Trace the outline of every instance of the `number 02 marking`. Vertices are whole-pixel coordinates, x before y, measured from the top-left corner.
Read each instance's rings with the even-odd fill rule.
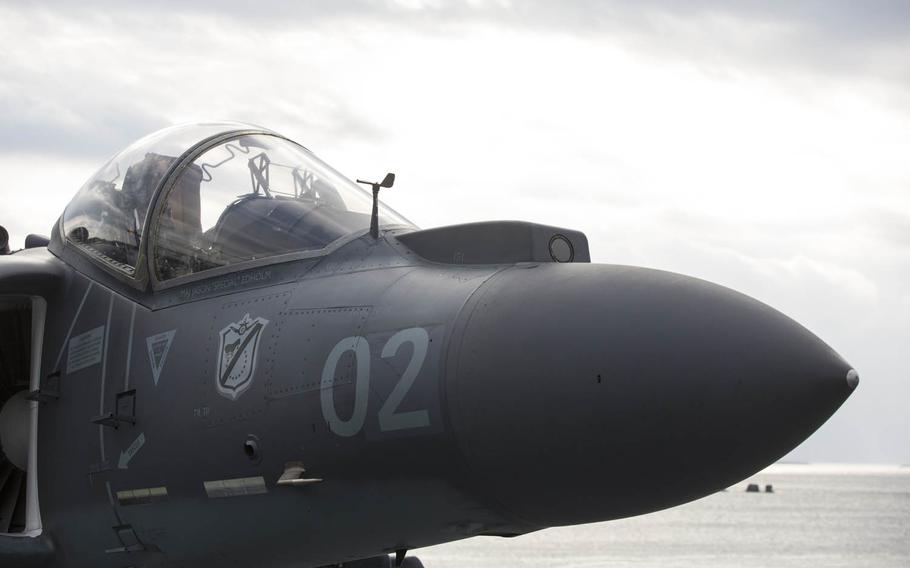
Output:
[[[420,410],[398,413],[396,411],[412,386],[424,362],[428,347],[428,333],[422,328],[410,328],[399,332],[392,336],[386,344],[381,354],[382,358],[394,357],[403,344],[410,342],[413,346],[413,353],[403,375],[378,413],[379,422],[381,431],[390,431],[429,426],[429,418],[427,410]]]
[[[359,433],[365,423],[369,392],[370,370],[370,350],[366,339],[362,337],[349,337],[341,340],[328,355],[322,374],[320,398],[323,414],[332,432],[342,437],[350,437]],[[409,328],[396,333],[388,340],[381,353],[383,359],[394,357],[405,343],[410,343],[414,349],[404,372],[378,413],[380,430],[384,432],[423,427],[430,425],[428,410],[396,412],[414,383],[426,357],[429,340],[428,334],[424,328]],[[351,416],[347,421],[339,417],[335,406],[333,389],[336,370],[341,357],[349,351],[355,352],[356,370],[354,408]]]
[[[340,341],[329,354],[322,375],[320,397],[323,414],[332,431],[338,435],[345,437],[353,436],[360,431],[365,421],[367,408],[367,399],[369,392],[370,353],[368,344],[365,338],[359,337],[348,337]],[[333,390],[336,369],[341,356],[348,352],[353,350],[356,360],[355,401],[352,416],[347,421],[343,420],[338,416],[334,402]]]

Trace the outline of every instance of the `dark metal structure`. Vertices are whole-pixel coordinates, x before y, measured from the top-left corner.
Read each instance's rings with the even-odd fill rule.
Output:
[[[840,406],[857,385],[857,374],[838,354],[802,326],[766,305],[726,288],[677,274],[626,266],[591,264],[585,235],[577,231],[520,222],[490,222],[420,230],[301,147],[275,133],[244,125],[208,124],[169,128],[135,143],[108,163],[78,192],[47,239],[30,235],[27,249],[0,257],[0,566],[113,567],[294,567],[336,565],[420,565],[406,550],[478,535],[516,536],[546,527],[620,518],[660,510],[719,491],[777,460],[811,434]]]

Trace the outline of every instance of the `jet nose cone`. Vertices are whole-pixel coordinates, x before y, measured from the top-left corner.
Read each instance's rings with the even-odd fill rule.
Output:
[[[781,457],[804,440],[838,408],[857,385],[859,375],[838,354],[802,326],[768,306],[724,287],[670,273],[625,266],[581,265],[544,265],[532,270],[510,270],[488,283],[453,341],[448,394],[453,425],[477,488],[516,519],[537,526],[581,523],[645,513],[701,497],[744,478]]]
[[[859,382],[859,376],[856,370],[851,369],[847,372],[846,379],[849,389],[854,390],[858,386]]]

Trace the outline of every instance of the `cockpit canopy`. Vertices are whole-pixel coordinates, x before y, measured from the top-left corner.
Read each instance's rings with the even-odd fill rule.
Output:
[[[322,250],[340,239],[369,229],[372,204],[371,195],[315,157],[310,151],[279,135],[253,126],[226,123],[177,126],[159,131],[136,142],[107,163],[82,188],[64,211],[61,230],[66,240],[116,272],[132,278],[147,255],[149,270],[156,280],[162,282],[216,268],[291,253]],[[398,214],[380,203],[379,224],[414,226]]]

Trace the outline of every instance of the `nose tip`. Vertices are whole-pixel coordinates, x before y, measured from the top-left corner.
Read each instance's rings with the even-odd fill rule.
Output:
[[[859,376],[856,370],[851,368],[846,375],[846,380],[847,384],[851,391],[857,387],[859,383]]]
[[[451,417],[464,457],[477,489],[516,519],[539,527],[604,520],[657,510],[709,494],[747,476],[786,454],[819,427],[854,390],[859,376],[836,352],[800,325],[764,304],[725,288],[675,274],[627,267],[582,264],[542,266],[532,270],[507,271],[485,285],[452,353],[457,363],[447,385]]]

